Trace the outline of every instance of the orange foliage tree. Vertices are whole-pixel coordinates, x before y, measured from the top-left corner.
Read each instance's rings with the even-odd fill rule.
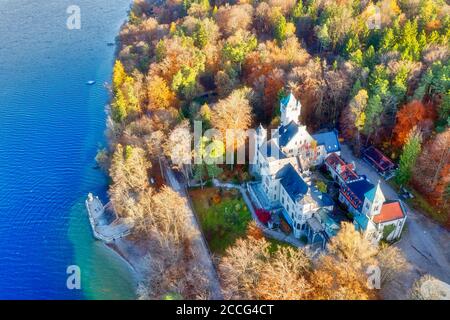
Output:
[[[393,132],[394,138],[392,143],[394,147],[402,147],[406,140],[410,131],[416,126],[421,129],[429,123],[429,120],[435,118],[435,111],[432,105],[428,104],[424,105],[421,101],[414,100],[404,106],[398,111],[397,116],[397,121]]]
[[[162,77],[156,76],[148,79],[147,90],[148,103],[148,107],[150,110],[159,109],[166,109],[170,107],[177,107],[177,102],[176,95],[171,91],[166,81]]]

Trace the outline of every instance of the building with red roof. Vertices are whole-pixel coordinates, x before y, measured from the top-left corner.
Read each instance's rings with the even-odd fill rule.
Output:
[[[392,177],[396,167],[392,160],[386,156],[379,150],[373,146],[370,146],[362,152],[363,159],[367,162],[385,178]]]
[[[404,218],[406,215],[405,211],[402,204],[399,200],[395,200],[397,201],[386,201],[383,205],[380,214],[375,216],[374,217],[373,221],[376,223],[384,223]]]
[[[355,228],[363,232],[369,237],[373,238],[377,241],[384,239],[390,241],[399,238],[402,231],[407,214],[406,208],[400,200],[388,201],[387,202],[381,189],[380,183],[374,184],[368,180],[366,176],[361,176],[356,173],[355,165],[351,163],[347,163],[335,153],[329,155],[325,162],[326,167],[333,178],[340,186],[339,201],[346,206],[347,210],[353,215],[354,219]]]
[[[346,184],[347,182],[359,179],[359,177],[354,170],[355,168],[354,163],[347,163],[339,157],[339,155],[335,153],[331,153],[325,160],[325,165],[332,176],[341,186]]]

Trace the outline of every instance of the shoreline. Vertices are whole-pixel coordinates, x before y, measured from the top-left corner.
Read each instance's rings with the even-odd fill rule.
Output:
[[[97,240],[101,242],[104,246],[106,248],[118,256],[125,263],[129,270],[132,277],[133,277],[132,281],[135,287],[135,299],[139,299],[138,294],[139,285],[145,283],[146,276],[144,270],[145,255],[141,256],[136,256],[132,251],[133,248],[137,249],[140,244],[126,238],[133,234],[131,233],[125,237],[113,240],[110,244],[102,240]],[[128,23],[129,13],[120,25],[119,30],[114,41],[114,54],[113,61],[117,60],[121,46],[118,39],[120,32]],[[110,94],[106,106],[107,111],[114,97]],[[107,146],[110,142],[109,139],[106,139]],[[144,251],[148,252],[147,247]],[[133,6],[130,3],[130,8]],[[110,188],[109,184],[107,188]]]
[[[146,274],[145,259],[148,248],[140,242],[136,242],[126,238],[122,238],[118,239],[111,243],[106,243],[102,241],[105,247],[112,251],[116,254],[125,262],[129,269],[133,277],[133,282],[136,288],[136,293],[137,295],[137,290],[140,284],[146,283]]]
[[[107,244],[104,242],[102,242],[105,248],[113,252],[120,257],[120,258],[127,266],[130,272],[133,277],[133,281],[137,288],[140,282],[141,276],[138,272],[135,267],[126,256],[126,255],[121,252],[115,245]]]

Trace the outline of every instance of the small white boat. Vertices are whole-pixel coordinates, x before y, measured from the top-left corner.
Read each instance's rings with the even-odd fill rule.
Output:
[[[92,85],[96,83],[96,81],[92,80],[88,81],[85,83],[88,85]]]

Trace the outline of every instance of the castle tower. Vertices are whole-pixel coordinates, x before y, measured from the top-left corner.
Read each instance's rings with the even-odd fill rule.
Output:
[[[255,148],[256,152],[261,148],[262,144],[266,141],[267,137],[267,130],[260,124],[256,130],[256,135],[255,144],[256,142]]]
[[[385,201],[385,198],[380,186],[380,182],[379,180],[375,188],[366,193],[365,198],[363,210],[363,213],[370,217],[372,217],[379,214],[381,211],[382,206]]]
[[[301,112],[301,104],[294,96],[291,91],[289,94],[280,101],[281,121],[281,125],[284,126],[288,125],[291,121],[293,121],[297,124],[299,124],[299,119]]]
[[[258,152],[266,140],[267,138],[267,130],[260,124],[256,130],[255,131],[254,145],[253,150],[253,155],[252,153],[253,158],[251,162],[252,171],[256,174],[259,170],[259,165]]]

